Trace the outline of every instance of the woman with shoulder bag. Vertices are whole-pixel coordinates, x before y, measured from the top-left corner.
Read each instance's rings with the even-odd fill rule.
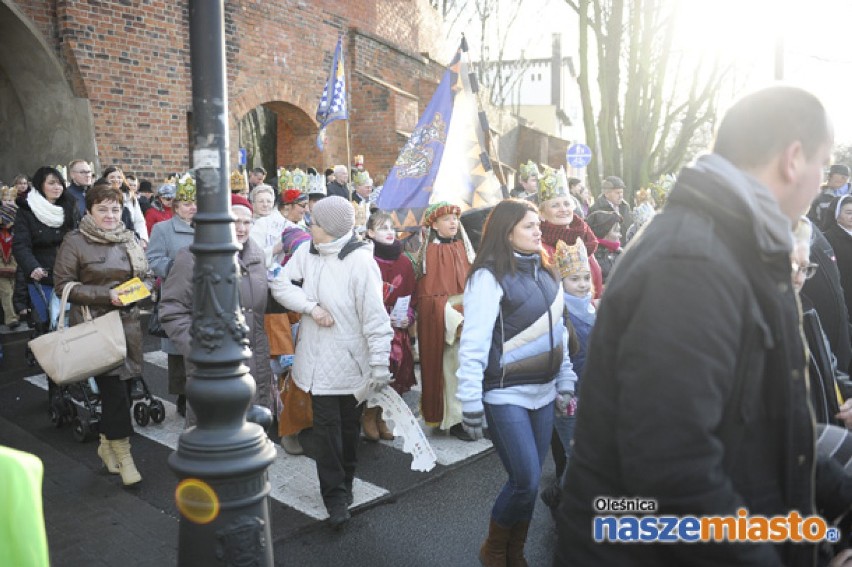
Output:
[[[70,319],[72,326],[83,321],[81,305],[88,306],[94,318],[119,309],[127,347],[126,363],[109,373],[95,377],[101,396],[102,408],[98,453],[109,472],[120,475],[124,486],[134,485],[142,480],[130,453],[129,437],[133,431],[130,414],[130,397],[125,381],[141,375],[143,361],[142,332],[136,305],[124,305],[114,287],[137,276],[150,289],[152,278],[144,252],[134,233],[120,221],[124,196],[120,190],[103,183],[96,183],[86,194],[87,214],[80,223],[79,229],[68,234],[58,251],[54,273],[57,294],[61,294],[65,286],[75,282],[81,282],[70,290],[69,300],[72,304]]]

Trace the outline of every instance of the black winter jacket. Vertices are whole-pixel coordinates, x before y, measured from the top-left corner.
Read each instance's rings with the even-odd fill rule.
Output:
[[[791,284],[790,257],[791,238],[785,239],[786,225],[768,231],[742,195],[754,192],[757,181],[739,171],[721,157],[714,155],[699,159],[699,170],[684,168],[664,210],[624,254],[605,291],[590,342],[585,374],[594,378],[581,383],[573,453],[558,518],[559,539],[555,565],[588,566],[702,566],[765,565],[812,566],[816,548],[804,545],[684,544],[601,544],[592,542],[593,499],[598,496],[637,496],[657,499],[661,515],[734,515],[743,506],[752,514],[779,515],[794,509],[806,516],[813,513],[815,462],[813,420],[807,400],[805,351],[800,330],[800,310]]]
[[[38,267],[44,268],[48,272],[48,276],[40,282],[45,285],[53,286],[53,276],[55,259],[60,245],[65,235],[77,227],[81,218],[74,198],[68,194],[64,194],[55,202],[65,210],[65,223],[59,227],[53,228],[41,222],[34,214],[25,197],[19,197],[16,202],[18,206],[13,244],[13,254],[27,281],[31,281],[30,274]]]

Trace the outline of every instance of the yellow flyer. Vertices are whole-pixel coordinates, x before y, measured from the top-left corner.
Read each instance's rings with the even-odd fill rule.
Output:
[[[150,296],[152,294],[140,279],[136,277],[119,285],[114,288],[119,294],[119,299],[123,305],[128,305],[135,302]]]

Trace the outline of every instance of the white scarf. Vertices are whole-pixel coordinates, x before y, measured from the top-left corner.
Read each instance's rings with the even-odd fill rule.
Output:
[[[65,218],[65,212],[63,208],[50,203],[37,189],[33,188],[29,192],[27,196],[27,202],[37,219],[44,224],[52,228],[58,228],[63,225]]]

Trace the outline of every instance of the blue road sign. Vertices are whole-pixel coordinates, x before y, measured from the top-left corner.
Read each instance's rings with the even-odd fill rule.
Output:
[[[247,163],[247,152],[246,148],[239,148],[238,153],[238,165],[241,166],[245,166]]]
[[[566,153],[566,161],[571,167],[578,168],[584,168],[589,164],[592,158],[592,151],[587,145],[578,143],[569,147]]]

